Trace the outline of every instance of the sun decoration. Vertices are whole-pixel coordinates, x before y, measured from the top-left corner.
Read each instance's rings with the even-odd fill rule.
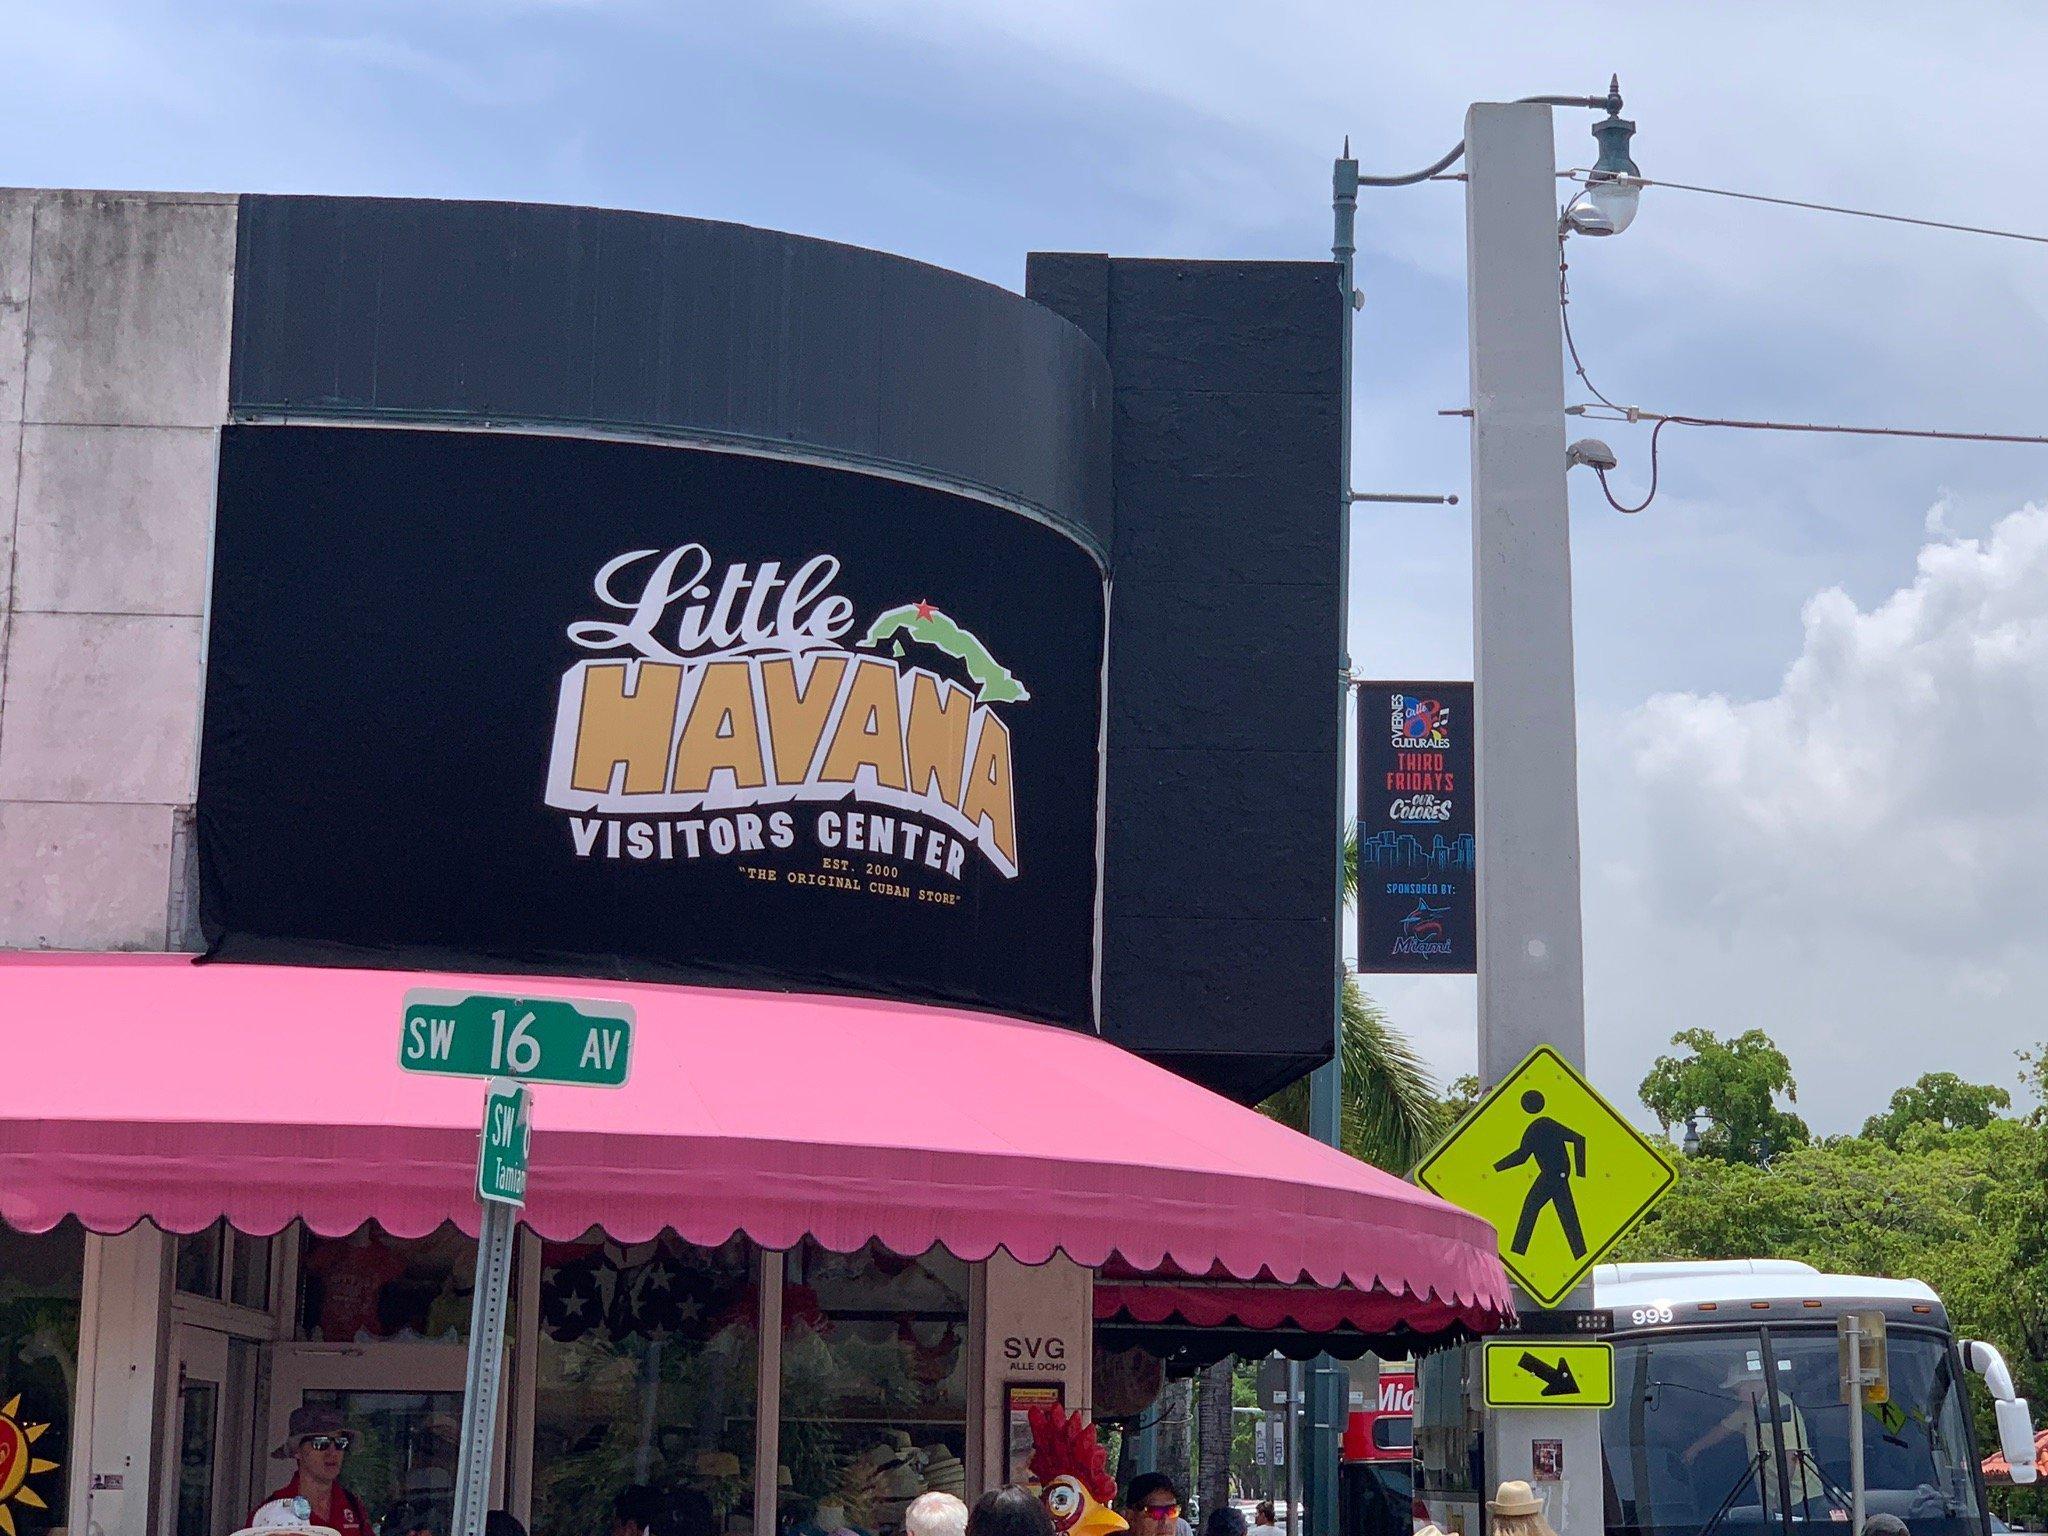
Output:
[[[25,1507],[40,1510],[49,1506],[26,1482],[32,1476],[57,1470],[59,1464],[51,1460],[34,1457],[30,1448],[50,1428],[46,1423],[24,1424],[19,1417],[21,1398],[17,1393],[0,1410],[0,1534],[16,1536],[16,1528],[9,1502],[17,1501]]]

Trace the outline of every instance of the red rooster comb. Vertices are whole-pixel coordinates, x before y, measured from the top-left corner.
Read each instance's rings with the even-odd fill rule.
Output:
[[[1099,1442],[1094,1424],[1085,1421],[1079,1409],[1064,1415],[1057,1406],[1034,1406],[1029,1409],[1029,1421],[1035,1450],[1029,1464],[1030,1473],[1044,1486],[1062,1475],[1075,1477],[1100,1504],[1113,1505],[1117,1486],[1108,1469],[1106,1452]]]

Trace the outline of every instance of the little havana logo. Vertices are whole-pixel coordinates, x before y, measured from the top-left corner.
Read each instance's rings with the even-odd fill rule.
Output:
[[[927,600],[901,604],[876,614],[857,637],[853,602],[831,590],[841,562],[818,554],[784,577],[780,562],[715,566],[710,550],[695,544],[630,551],[605,563],[592,584],[598,601],[621,617],[570,624],[569,641],[598,655],[568,667],[559,692],[545,803],[572,815],[570,829],[577,856],[669,861],[790,849],[803,823],[819,847],[885,856],[960,880],[971,847],[1008,879],[1020,870],[1009,727],[992,706],[1024,704],[1032,696],[968,628]],[[963,672],[971,687],[917,663],[926,657]]]

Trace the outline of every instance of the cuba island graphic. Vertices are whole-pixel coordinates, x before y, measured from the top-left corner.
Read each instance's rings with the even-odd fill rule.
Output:
[[[928,644],[962,664],[978,690],[978,702],[985,704],[1028,701],[1031,695],[1022,683],[996,660],[978,637],[926,600],[886,610],[875,619],[860,644],[870,649],[891,640],[893,654],[900,658],[906,652],[899,635]]]
[[[568,666],[559,686],[546,804],[569,813],[574,853],[583,858],[687,862],[748,854],[748,877],[797,885],[820,873],[791,867],[815,848],[825,877],[851,879],[844,855],[879,855],[897,872],[959,884],[975,854],[1005,880],[1020,874],[1020,840],[1009,715],[1033,696],[970,627],[926,598],[892,604],[862,626],[853,599],[834,590],[841,563],[831,554],[815,554],[791,571],[777,561],[719,563],[702,543],[671,548],[632,550],[605,563],[591,589],[612,616],[570,624],[566,639],[591,656]],[[913,897],[907,878],[890,892]]]

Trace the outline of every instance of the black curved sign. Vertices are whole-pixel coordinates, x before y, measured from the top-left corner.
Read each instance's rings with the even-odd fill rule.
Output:
[[[1104,594],[1095,560],[1052,528],[976,500],[862,474],[742,454],[532,435],[314,427],[233,427],[223,437],[199,808],[203,923],[222,958],[333,959],[662,977],[957,1003],[1092,1027]]]

